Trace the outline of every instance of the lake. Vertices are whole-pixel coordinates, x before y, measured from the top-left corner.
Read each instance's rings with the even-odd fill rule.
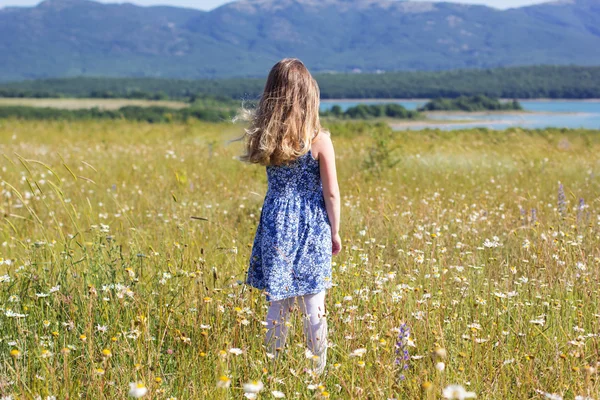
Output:
[[[429,119],[449,122],[447,124],[433,123],[426,122],[413,124],[409,126],[397,126],[396,129],[415,129],[436,128],[446,130],[450,130],[480,127],[485,127],[491,129],[506,129],[512,127],[518,127],[536,129],[540,129],[552,127],[559,128],[577,128],[600,129],[600,100],[520,100],[521,104],[527,113],[478,113],[474,114],[460,113],[428,114]],[[424,104],[427,100],[323,100],[321,104],[321,110],[327,110],[336,104],[341,106],[343,110],[360,104],[374,104],[397,103],[410,110],[414,110]],[[452,120],[462,122],[458,123],[451,123]]]

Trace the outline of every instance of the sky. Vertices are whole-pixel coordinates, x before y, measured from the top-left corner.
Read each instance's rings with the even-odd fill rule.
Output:
[[[128,2],[140,5],[166,5],[182,7],[196,8],[204,10],[209,10],[231,1],[232,0],[128,0]],[[451,2],[475,4],[481,4],[503,9],[508,8],[541,3],[548,0],[447,0]],[[7,6],[30,6],[35,5],[41,1],[38,0],[0,0],[0,8]],[[126,1],[103,0],[99,1],[106,3],[117,3]]]

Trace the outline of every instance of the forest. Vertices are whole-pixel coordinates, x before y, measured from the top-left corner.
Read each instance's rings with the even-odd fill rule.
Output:
[[[600,98],[600,67],[556,66],[533,66],[490,69],[462,70],[435,72],[389,72],[377,74],[328,73],[315,75],[320,87],[322,99],[351,98],[456,98],[462,96],[484,95],[492,98],[529,99],[535,98],[578,99]],[[99,78],[72,78],[36,80],[0,84],[0,97],[29,97],[122,98],[159,100],[172,99],[192,101],[209,96],[221,101],[232,100],[238,101],[256,100],[263,90],[265,78],[245,78],[186,80],[146,78]]]

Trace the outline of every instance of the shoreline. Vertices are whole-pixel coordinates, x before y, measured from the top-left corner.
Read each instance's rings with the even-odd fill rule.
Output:
[[[475,126],[482,125],[493,124],[498,123],[498,121],[490,120],[467,121],[457,120],[418,120],[402,121],[399,120],[395,121],[389,121],[388,124],[392,129],[398,129],[410,127],[423,127],[425,128],[433,126],[441,126],[464,125],[471,125]]]
[[[465,111],[425,111],[421,113],[427,116],[431,115],[434,116],[472,116],[479,117],[484,116],[513,115],[517,116],[528,115],[571,115],[586,116],[590,114],[590,113],[578,111],[541,111],[519,110],[502,110],[498,111],[475,111],[471,112]]]
[[[321,99],[321,103],[350,102],[360,102],[364,103],[375,102],[383,102],[387,101],[392,102],[426,102],[432,100],[431,98],[337,98],[335,99]],[[586,99],[561,99],[545,98],[523,99],[515,99],[520,102],[577,102],[596,103],[600,103],[600,98]],[[512,101],[512,98],[500,98],[501,101]]]

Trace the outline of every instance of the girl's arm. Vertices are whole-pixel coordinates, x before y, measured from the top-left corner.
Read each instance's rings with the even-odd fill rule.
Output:
[[[324,198],[328,217],[331,226],[332,244],[332,253],[335,255],[339,253],[341,249],[341,240],[339,235],[340,221],[340,196],[336,170],[334,147],[329,135],[325,134],[321,134],[319,139],[315,144],[317,152],[317,157],[319,161],[321,181],[322,181]]]

